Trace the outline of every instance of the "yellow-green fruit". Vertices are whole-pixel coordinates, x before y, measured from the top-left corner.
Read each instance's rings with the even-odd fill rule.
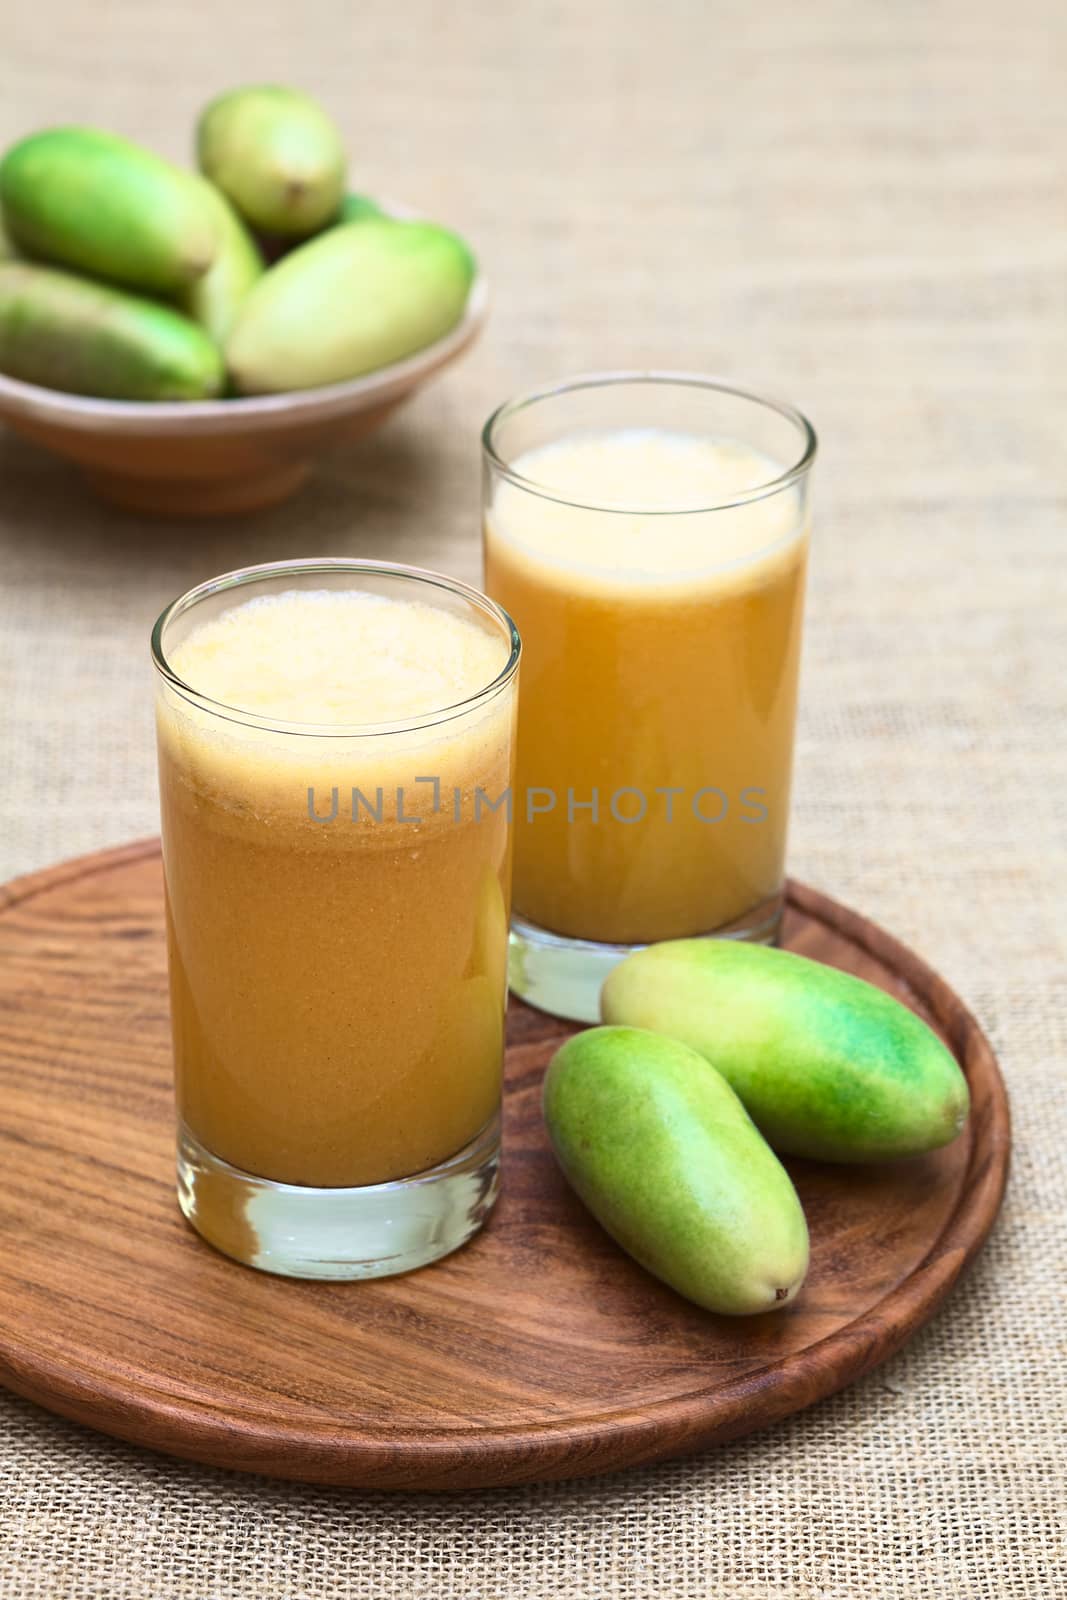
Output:
[[[214,396],[222,390],[224,371],[220,353],[203,329],[167,305],[45,266],[20,262],[0,262],[0,372],[50,388],[107,398],[145,401],[190,400]]]
[[[604,1021],[652,1029],[681,1041],[699,1052],[728,1080],[767,1139],[778,1150],[819,1160],[872,1161],[919,1154],[954,1140],[966,1120],[969,1098],[966,1081],[953,1055],[925,1023],[883,991],[855,977],[791,953],[728,940],[691,939],[661,943],[631,955],[607,977],[600,999]]]
[[[253,227],[288,237],[302,237],[331,222],[343,201],[346,171],[345,151],[337,128],[316,101],[298,91],[275,85],[232,90],[211,102],[202,113],[197,127],[197,152],[200,168],[230,199],[241,214]]]
[[[90,128],[65,127],[34,134],[11,148],[0,163],[0,193],[6,224],[15,243],[32,255],[143,291],[165,294],[176,292],[209,268],[216,251],[216,229],[212,211],[181,170],[129,141]]]
[[[334,228],[304,244],[267,271],[245,302],[226,345],[227,363],[236,389],[243,394],[267,393],[326,385],[351,379],[412,355],[446,334],[461,318],[474,273],[473,259],[462,239],[435,224],[370,219]]]
[[[565,1175],[600,1223],[641,1265],[698,1305],[727,1314],[754,1314],[784,1306],[796,1296],[807,1271],[809,1247],[806,1221],[792,1182],[726,1082],[700,1055],[674,1040],[630,1027],[599,1027],[574,1036],[553,1056],[544,1083],[544,1111],[551,1142]]]
[[[265,272],[265,262],[257,244],[246,226],[226,197],[207,180],[191,174],[190,179],[202,193],[213,212],[217,226],[218,247],[215,259],[210,268],[184,291],[180,299],[183,309],[206,329],[218,344],[224,343],[240,309],[254,285]]]
[[[368,196],[349,192],[343,199],[339,213],[335,220],[339,224],[376,218],[383,218],[387,216],[378,202]]]

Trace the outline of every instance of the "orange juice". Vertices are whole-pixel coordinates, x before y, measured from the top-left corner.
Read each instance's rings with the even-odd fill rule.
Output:
[[[511,646],[500,630],[425,602],[351,589],[274,591],[215,612],[166,651],[171,674],[158,699],[160,771],[177,1098],[182,1122],[206,1152],[241,1171],[291,1185],[363,1186],[425,1172],[466,1146],[494,1118],[500,1097],[510,856],[506,810],[473,805],[478,790],[494,801],[510,782],[514,684],[505,677]],[[498,692],[475,698],[497,680]]]
[[[486,588],[515,618],[524,642],[516,796],[515,909],[538,926],[570,938],[628,944],[723,930],[779,894],[783,873],[808,537],[802,499],[796,486],[757,495],[780,475],[782,467],[742,441],[663,429],[628,427],[577,432],[537,445],[509,461],[510,474],[492,477],[485,526]]]

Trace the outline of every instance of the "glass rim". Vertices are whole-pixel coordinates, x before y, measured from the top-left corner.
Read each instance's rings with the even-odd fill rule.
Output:
[[[804,477],[812,466],[819,446],[816,431],[804,413],[790,404],[710,375],[665,369],[622,369],[582,374],[534,389],[505,401],[491,413],[483,428],[481,438],[484,457],[497,473],[511,483],[543,499],[578,509],[610,514],[653,516],[700,515],[742,506],[784,491]],[[585,389],[607,388],[629,384],[668,386],[711,391],[755,404],[774,412],[797,428],[802,441],[802,451],[793,464],[771,479],[722,501],[688,506],[646,506],[584,501],[561,493],[516,471],[497,449],[494,435],[498,425],[520,412],[539,403]]]
[[[263,563],[236,569],[205,581],[182,593],[161,611],[151,631],[151,657],[157,676],[183,700],[219,718],[268,732],[317,738],[379,737],[427,729],[472,712],[504,690],[516,675],[521,654],[521,638],[511,616],[498,604],[472,585],[426,568],[355,557],[311,557]],[[462,699],[410,718],[382,722],[322,723],[283,720],[214,699],[180,677],[167,658],[163,637],[169,624],[208,598],[264,580],[289,575],[295,577],[338,572],[404,579],[442,589],[461,598],[501,627],[509,645],[509,655],[501,671],[488,683]]]

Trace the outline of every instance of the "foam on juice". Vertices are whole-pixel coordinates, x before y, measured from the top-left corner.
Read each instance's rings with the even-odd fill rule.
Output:
[[[195,693],[239,715],[219,715],[174,691],[160,703],[161,747],[187,785],[240,812],[303,826],[309,787],[319,795],[384,792],[386,818],[395,812],[397,786],[405,787],[404,813],[429,819],[443,810],[432,786],[418,786],[418,777],[438,778],[440,793],[471,787],[499,768],[510,734],[505,702],[490,697],[478,717],[448,715],[493,683],[507,665],[508,645],[500,633],[422,601],[399,600],[364,591],[292,591],[248,599],[195,627],[168,655],[173,672]],[[265,720],[249,725],[240,714]],[[412,729],[395,726],[428,720]]]
[[[287,722],[348,725],[403,721],[450,707],[486,687],[504,667],[508,651],[501,637],[453,614],[419,601],[403,601],[365,591],[291,591],[255,597],[194,628],[170,655],[173,671],[198,693],[236,709]]]
[[[725,589],[747,578],[754,562],[771,559],[800,532],[797,499],[790,493],[773,493],[736,504],[730,502],[772,484],[783,473],[779,463],[738,441],[652,429],[623,429],[570,435],[525,452],[512,463],[515,474],[543,492],[534,494],[504,480],[497,486],[489,516],[490,532],[529,559],[562,570],[572,582],[646,586],[714,576]]]

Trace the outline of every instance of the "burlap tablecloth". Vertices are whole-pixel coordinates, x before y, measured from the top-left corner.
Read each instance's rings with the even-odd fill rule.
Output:
[[[1067,383],[1067,98],[1063,95],[1067,15],[1059,1],[752,4],[750,0],[533,0],[509,5],[256,0],[148,6],[137,0],[27,0],[0,57],[0,136],[67,119],[109,125],[182,157],[198,102],[231,81],[281,78],[321,91],[356,152],[355,181],[453,221],[475,240],[496,290],[492,329],[473,356],[369,442],[333,455],[300,500],[242,523],[164,525],[111,513],[86,498],[75,473],[9,438],[0,439],[3,648],[0,876],[156,828],[146,633],[161,604],[194,581],[241,563],[312,552],[381,555],[477,577],[478,425],[508,392],[583,368],[649,364],[714,370],[794,397],[821,430],[818,550],[809,617],[792,868],[879,919],[940,967],[975,1009],[1002,1056],[1014,1107],[1017,1158],[1005,1213],[983,1260],[934,1325],[870,1380],[771,1431],[700,1458],[596,1482],[430,1499],[349,1494],[254,1481],[148,1456],[2,1396],[0,1594],[13,1600],[324,1600],[335,1597],[608,1597],[1029,1600],[1067,1593],[1063,1541],[1065,1113],[1065,584],[1063,565]]]

